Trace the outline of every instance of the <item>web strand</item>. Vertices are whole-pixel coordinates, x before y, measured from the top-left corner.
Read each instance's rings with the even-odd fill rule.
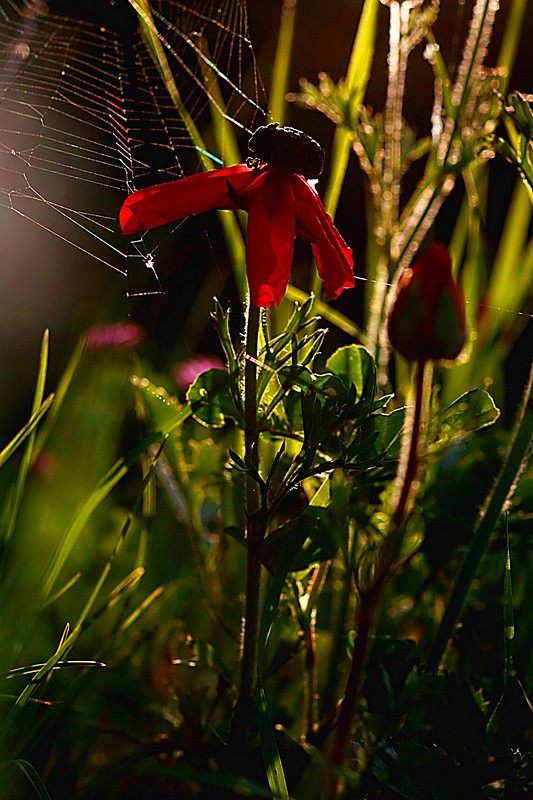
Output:
[[[157,252],[173,231],[152,232],[129,244],[118,229],[117,214],[124,197],[135,189],[180,177],[199,168],[198,148],[192,143],[186,126],[171,100],[139,30],[134,13],[125,0],[116,3],[120,24],[113,26],[115,19],[76,19],[48,11],[43,0],[7,0],[0,12],[0,207],[12,211],[122,275],[140,269],[144,276],[151,275],[152,286],[141,294],[163,293],[157,274]],[[175,76],[183,102],[194,120],[199,120],[216,102],[202,73],[202,63],[207,63],[216,76],[224,102],[224,116],[238,129],[249,130],[265,118],[243,1],[239,0],[193,0],[187,3],[153,2],[153,22]],[[211,153],[203,149],[216,166],[224,163],[224,153]],[[201,50],[204,45],[208,46],[211,59]],[[248,75],[251,91],[243,88]]]
[[[192,143],[186,125],[175,108],[137,26],[133,8],[141,12],[138,0],[116,0],[117,13],[123,21],[129,12],[129,22],[114,27],[103,20],[76,19],[47,11],[45,0],[4,0],[0,9],[0,208],[13,212],[101,264],[125,276],[140,278],[141,286],[128,286],[128,297],[164,294],[158,274],[158,256],[181,223],[127,241],[118,230],[117,213],[124,197],[137,188],[179,178],[199,168],[198,147]],[[266,103],[249,35],[245,0],[152,0],[150,18],[144,18],[163,47],[184,104],[194,121],[201,121],[214,108],[239,131],[250,131],[265,120]],[[531,318],[533,314],[480,303],[480,307],[491,308],[523,318]],[[223,104],[214,95],[205,76],[206,67],[216,80]],[[224,154],[204,151],[216,166],[224,164]],[[368,280],[356,274],[358,282]]]

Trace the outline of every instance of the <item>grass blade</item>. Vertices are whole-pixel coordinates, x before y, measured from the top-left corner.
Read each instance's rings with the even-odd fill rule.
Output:
[[[273,66],[269,102],[271,117],[282,126],[284,124],[286,107],[286,95],[288,87],[293,42],[295,27],[297,4],[297,0],[282,0],[282,6],[275,58]]]
[[[508,522],[508,514],[506,511],[505,550],[505,564],[503,590],[503,611],[504,633],[504,651],[505,655],[504,678],[504,687],[508,684],[509,679],[513,666],[513,661],[512,646],[515,632],[511,564]]]
[[[64,401],[80,363],[84,352],[85,343],[85,339],[81,338],[78,342],[55,391],[55,401],[38,433],[34,449],[34,459],[41,453],[62,408]]]
[[[39,800],[52,800],[40,777],[33,766],[27,761],[23,759],[15,759],[8,762],[4,762],[3,766],[13,765],[19,769],[26,777],[32,786]]]
[[[259,632],[258,647],[259,653],[264,653],[266,646],[279,604],[280,597],[288,574],[295,557],[301,548],[307,536],[307,530],[303,526],[287,542],[281,553],[272,577],[265,601]],[[258,666],[258,682],[260,695],[259,716],[259,723],[264,762],[270,788],[273,794],[286,800],[289,796],[282,763],[272,725],[262,678],[262,666],[260,658]]]
[[[213,162],[205,142],[200,132],[182,99],[171,70],[150,11],[149,4],[144,0],[132,0],[132,4],[139,17],[139,23],[148,49],[158,69],[166,87],[172,102],[182,119],[192,142],[196,149],[203,169],[208,170],[213,169]],[[237,286],[242,298],[246,297],[247,283],[245,268],[245,248],[243,236],[234,212],[219,211],[218,215],[231,258]]]
[[[43,402],[37,411],[31,416],[29,420],[10,442],[0,452],[0,468],[9,459],[22,443],[32,432],[42,418],[51,406],[54,399],[54,394],[50,394]]]
[[[346,76],[345,88],[350,101],[350,106],[357,111],[364,98],[373,60],[376,35],[379,0],[365,0],[354,42]],[[348,130],[343,126],[339,126],[336,130],[332,147],[331,166],[329,183],[326,191],[324,204],[329,214],[334,217],[337,208],[351,150],[351,140]]]
[[[13,534],[29,470],[34,457],[34,449],[37,432],[35,426],[28,436],[17,475],[13,493],[10,499],[10,507],[4,537],[4,544],[8,544]],[[43,335],[40,352],[38,371],[31,411],[32,416],[38,412],[43,402],[49,356],[49,332],[47,328]]]
[[[518,411],[507,454],[495,484],[485,504],[467,554],[457,578],[428,658],[427,667],[434,672],[438,669],[444,656],[447,645],[452,636],[461,615],[471,587],[495,526],[502,512],[511,500],[519,478],[531,457],[533,446],[533,364],[528,382]]]

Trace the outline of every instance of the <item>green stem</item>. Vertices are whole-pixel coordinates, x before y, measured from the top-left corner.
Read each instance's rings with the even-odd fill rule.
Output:
[[[286,104],[286,95],[288,88],[291,58],[296,16],[297,0],[282,0],[282,7],[276,53],[273,66],[269,104],[272,118],[281,125],[284,124]]]
[[[379,5],[379,0],[365,0],[355,36],[347,70],[344,89],[354,118],[358,116],[360,106],[363,101],[371,71],[374,53]],[[352,133],[345,123],[341,123],[336,128],[332,146],[329,181],[325,192],[324,205],[328,213],[334,218],[340,198],[349,161],[352,144]],[[311,291],[320,300],[322,293],[322,285],[315,269]],[[352,120],[347,120],[348,125],[352,126]]]
[[[232,732],[232,746],[239,751],[243,748],[246,735],[255,707],[255,695],[257,675],[259,623],[260,623],[261,569],[260,551],[266,528],[261,513],[259,486],[252,473],[257,473],[259,464],[257,406],[257,371],[258,339],[261,309],[250,304],[248,310],[246,337],[246,358],[244,372],[244,414],[245,462],[247,469],[245,491],[246,534],[247,548],[245,609],[239,697],[235,710]]]
[[[369,584],[360,591],[355,623],[356,636],[352,660],[335,728],[329,761],[332,766],[342,767],[348,751],[353,723],[371,644],[372,634],[378,617],[386,587],[395,570],[400,549],[402,534],[419,467],[418,451],[423,419],[423,410],[425,398],[425,379],[427,375],[427,362],[419,362],[417,366],[415,398],[415,405],[411,424],[406,428],[405,435],[409,437],[405,463],[400,462],[401,487],[396,507],[391,517],[391,523],[387,537],[381,551],[374,575]],[[334,800],[338,797],[339,778],[331,772],[326,783],[325,800]]]
[[[189,136],[197,152],[203,169],[210,170],[214,167],[209,152],[201,133],[183,101],[169,64],[162,44],[157,35],[157,29],[153,20],[147,0],[136,0],[133,4],[139,18],[139,24],[148,49],[161,76],[171,100],[182,120]],[[219,209],[218,214],[220,222],[230,254],[236,282],[241,297],[245,297],[247,289],[247,283],[245,269],[245,247],[244,238],[235,213]],[[235,158],[236,148],[232,154]]]
[[[395,527],[399,529],[403,526],[409,501],[412,495],[412,490],[418,471],[418,452],[425,392],[424,387],[427,361],[417,363],[416,379],[415,404],[410,432],[409,450],[405,467],[400,463],[400,470],[405,470],[402,476],[402,483],[397,505],[392,517],[392,521]]]
[[[496,482],[488,498],[479,520],[473,539],[453,589],[427,661],[427,667],[433,671],[437,671],[443,659],[447,645],[453,634],[464,608],[468,595],[493,531],[502,511],[510,501],[521,473],[531,456],[533,444],[533,407],[532,403],[533,371],[532,367],[521,405],[518,412],[507,455]]]

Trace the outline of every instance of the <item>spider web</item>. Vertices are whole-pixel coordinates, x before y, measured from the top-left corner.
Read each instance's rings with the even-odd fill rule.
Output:
[[[168,232],[145,234],[131,244],[121,235],[116,217],[123,198],[134,189],[180,177],[199,168],[199,152],[158,71],[139,26],[139,13],[155,34],[170,67],[181,99],[192,119],[200,126],[208,120],[211,105],[237,128],[248,132],[264,120],[264,102],[249,36],[245,0],[153,0],[148,17],[139,0],[78,0],[75,4],[59,0],[48,5],[42,0],[2,0],[0,11],[0,206],[9,209],[123,275],[138,273],[143,262],[153,274],[149,284],[154,293],[161,291],[155,268],[157,251]],[[216,167],[224,162],[224,153],[203,151]],[[212,90],[213,82],[206,79],[206,70],[216,77],[216,95]]]

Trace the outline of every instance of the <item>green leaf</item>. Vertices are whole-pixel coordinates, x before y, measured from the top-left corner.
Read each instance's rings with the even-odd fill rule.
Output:
[[[405,411],[403,408],[395,410],[389,414],[374,414],[370,416],[363,422],[361,439],[356,443],[355,454],[356,458],[379,460],[385,456],[392,457],[397,457],[399,453],[400,441],[400,434],[404,423]]]
[[[310,501],[310,506],[315,507],[320,507],[325,508],[329,506],[331,499],[331,490],[330,479],[326,478],[315,493]]]
[[[232,378],[226,370],[216,369],[210,369],[200,374],[196,379],[187,392],[187,399],[191,406],[194,419],[205,426],[217,428],[221,427],[225,424],[226,418],[238,419],[239,412],[232,400],[231,385]]]
[[[337,545],[332,535],[332,521],[331,514],[323,507],[316,505],[307,507],[286,524],[273,531],[264,541],[261,549],[263,562],[270,570],[275,569],[286,544],[290,540],[294,539],[301,541],[301,545],[294,557],[289,571],[302,571],[332,558],[337,550]]]
[[[462,395],[438,415],[435,423],[437,444],[443,444],[492,424],[499,418],[500,412],[489,393],[481,389],[474,389]]]
[[[365,397],[368,391],[373,393],[375,382],[375,366],[373,358],[365,348],[359,345],[352,344],[339,349],[329,357],[326,363],[327,369],[341,378],[347,389],[354,385],[356,389],[356,398]]]
[[[225,311],[219,302],[215,297],[215,309],[212,315],[214,320],[214,325],[222,347],[225,354],[229,373],[232,373],[238,369],[238,361],[231,337],[229,327],[229,309]]]
[[[178,418],[183,408],[176,397],[170,395],[164,387],[158,386],[147,378],[143,377],[133,376],[131,381],[139,393],[149,412],[152,425],[155,429],[165,428]]]
[[[282,763],[273,729],[264,688],[260,673],[258,679],[260,697],[259,712],[259,728],[264,762],[269,786],[274,796],[289,800],[289,795]]]

